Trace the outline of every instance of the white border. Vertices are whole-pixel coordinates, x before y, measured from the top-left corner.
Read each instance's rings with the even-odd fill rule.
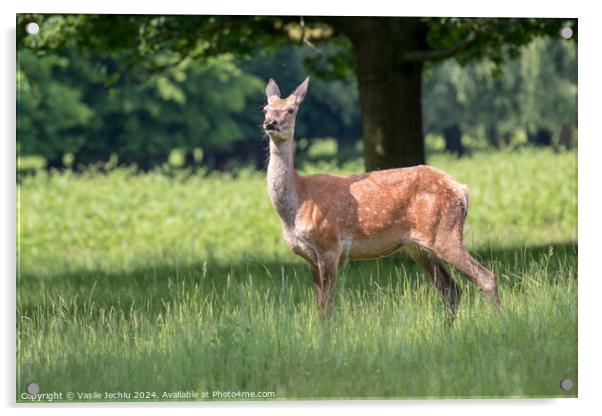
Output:
[[[530,2],[511,0],[492,2],[463,0],[447,1],[394,2],[382,0],[371,0],[367,2],[305,0],[296,2],[283,0],[206,2],[189,0],[108,0],[89,2],[62,0],[22,0],[17,4],[2,4],[2,62],[0,66],[3,96],[0,101],[4,137],[0,140],[2,159],[0,190],[3,199],[1,263],[4,269],[3,278],[2,358],[4,373],[1,379],[2,404],[12,414],[21,411],[43,414],[79,414],[83,411],[93,414],[115,413],[126,414],[145,408],[144,414],[163,415],[171,409],[190,414],[206,413],[217,414],[239,411],[249,415],[280,414],[305,414],[309,411],[327,415],[338,409],[351,414],[364,414],[373,408],[380,413],[391,414],[420,411],[435,414],[458,415],[506,415],[510,412],[544,413],[548,415],[564,415],[575,412],[588,414],[596,408],[601,367],[600,318],[601,272],[595,265],[597,236],[601,234],[599,216],[602,211],[600,201],[600,164],[602,135],[599,112],[602,94],[600,83],[602,68],[599,51],[601,35],[601,16],[593,7],[594,2],[582,3],[562,1]],[[579,17],[579,224],[579,399],[387,401],[318,401],[310,402],[240,403],[156,404],[147,409],[145,404],[89,406],[32,407],[25,406],[15,409],[15,181],[15,14],[25,12],[180,14],[288,14],[311,15],[403,15],[426,16],[498,16]]]
[[[419,2],[393,2],[385,0],[372,0],[368,2],[325,1],[317,0],[292,1],[276,0],[235,1],[227,0],[217,2],[182,0],[145,0],[143,5],[137,0],[105,0],[101,2],[83,2],[75,0],[57,0],[50,2],[39,0],[21,0],[15,12],[92,13],[174,14],[239,14],[262,15],[296,14],[311,15],[366,15],[379,16],[390,15],[427,16],[490,16],[505,17],[509,16],[526,17],[576,17],[583,8],[574,4],[555,0],[547,1],[544,7],[536,3],[516,0],[508,0],[485,5],[481,1],[471,0],[457,0],[452,2],[441,0],[423,0]]]

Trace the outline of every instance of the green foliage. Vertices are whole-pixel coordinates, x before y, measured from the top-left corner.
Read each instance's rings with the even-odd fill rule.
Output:
[[[542,127],[551,130],[555,130],[561,125],[569,125],[577,129],[577,47],[573,42],[561,41],[553,42],[548,40],[540,39],[530,44],[522,51],[521,58],[510,71],[515,69],[521,80],[521,87],[517,94],[520,101],[519,122],[529,130],[534,130]]]
[[[532,132],[543,128],[557,133],[563,125],[577,127],[576,43],[559,39],[538,39],[521,49],[518,57],[499,66],[487,59],[461,66],[456,60],[450,60],[431,68],[426,78],[424,87],[423,106],[429,130],[438,133],[453,124],[459,124],[465,132],[474,136],[493,135],[510,136],[517,130]],[[499,137],[490,137],[493,141]]]
[[[24,154],[37,154],[49,159],[61,158],[64,153],[77,151],[85,139],[84,127],[89,123],[93,116],[93,110],[82,100],[82,90],[66,82],[62,83],[55,82],[54,74],[69,65],[67,59],[55,56],[51,56],[36,58],[30,50],[24,50],[19,53],[17,75],[17,139],[19,146],[19,151]]]
[[[521,48],[539,37],[557,37],[562,27],[570,27],[574,34],[573,39],[577,41],[577,19],[549,18],[452,18],[442,17],[440,18],[423,18],[428,27],[427,42],[430,49],[441,50],[460,44],[468,38],[470,34],[474,34],[474,38],[463,47],[454,52],[453,56],[462,64],[485,58],[499,66],[505,61],[519,57],[521,53]]]
[[[18,141],[22,155],[42,155],[48,159],[60,159],[65,153],[76,154],[76,163],[108,160],[114,152],[123,164],[154,158],[151,164],[163,163],[173,149],[182,149],[186,153],[198,148],[223,150],[236,149],[237,143],[257,139],[265,78],[276,77],[285,94],[306,76],[302,62],[316,53],[311,47],[300,47],[259,54],[250,61],[235,60],[229,54],[210,59],[201,67],[189,61],[144,78],[144,71],[132,69],[107,85],[105,77],[121,60],[67,50],[62,56],[35,57],[27,48],[21,53],[18,77]],[[524,49],[520,58],[502,65],[496,75],[492,73],[496,67],[492,62],[482,61],[464,66],[451,61],[432,67],[425,80],[423,104],[429,131],[439,133],[451,124],[459,122],[465,134],[464,141],[469,147],[482,146],[471,142],[466,135],[480,137],[493,130],[502,135],[545,127],[555,131],[564,123],[576,127],[575,45],[571,42],[541,39]],[[359,99],[355,79],[334,81],[311,79],[311,92],[298,115],[297,136],[311,139],[328,135],[338,138],[339,146],[356,141],[360,135]]]
[[[202,66],[194,65],[189,61],[146,78],[141,68],[132,68],[107,85],[105,75],[123,63],[119,57],[86,54],[80,55],[73,49],[68,49],[58,56],[36,58],[27,48],[22,54],[18,83],[18,106],[19,116],[18,139],[21,153],[26,155],[37,154],[50,159],[61,158],[66,153],[73,153],[77,164],[108,160],[112,154],[117,154],[120,162],[152,165],[164,162],[172,149],[179,148],[190,150],[199,147],[227,148],[234,142],[257,136],[256,123],[249,121],[255,114],[249,114],[249,98],[262,95],[263,80],[240,71],[228,55],[210,59]]]
[[[128,65],[141,67],[151,71],[156,71],[175,66],[188,59],[203,61],[227,53],[236,53],[242,56],[249,56],[255,52],[258,45],[267,48],[281,45],[286,39],[286,28],[285,23],[294,19],[285,17],[241,16],[200,16],[116,15],[67,15],[17,14],[17,46],[31,49],[40,54],[57,53],[62,48],[68,45],[74,45],[81,51],[87,51],[97,53],[118,53],[123,55]],[[25,32],[25,24],[33,20],[40,25],[42,36],[28,36]]]
[[[317,41],[335,40],[320,59],[309,59],[319,74],[326,76],[347,77],[353,64],[350,51],[351,43],[330,28],[334,20],[328,17],[315,16],[308,18],[306,26],[297,16],[189,16],[117,15],[57,15],[19,14],[17,18],[18,32],[18,45],[34,49],[40,53],[52,52],[71,41],[82,48],[106,52],[128,52],[131,59],[145,67],[160,68],[176,64],[188,57],[203,59],[225,53],[235,53],[246,57],[255,53],[258,45],[262,48],[275,49],[295,39],[301,41],[302,34]],[[485,57],[497,63],[518,56],[522,47],[538,36],[546,35],[550,36],[557,35],[561,27],[570,26],[577,37],[577,21],[573,19],[514,18],[420,18],[425,28],[425,46],[427,50],[442,50],[461,43],[471,33],[475,34],[474,39],[454,53],[460,61],[464,62]],[[43,36],[27,37],[23,29],[28,21],[35,21],[50,29]]]
[[[263,160],[259,146],[263,82],[271,76],[279,81],[284,90],[291,89],[311,72],[311,92],[299,116],[297,135],[309,139],[328,136],[337,138],[339,150],[351,148],[360,135],[360,99],[353,71],[353,39],[331,28],[332,18],[311,17],[303,27],[298,17],[249,16],[52,15],[22,14],[17,16],[20,65],[18,69],[18,146],[22,155],[43,155],[51,166],[60,166],[62,160],[73,158],[75,166],[109,160],[115,154],[120,164],[135,163],[145,169],[164,163],[173,149],[183,150],[185,163],[191,163],[193,152],[203,151],[206,166],[228,167],[251,155],[257,168]],[[521,59],[502,67],[505,58],[519,56],[523,47],[540,35],[555,35],[563,24],[572,27],[576,36],[576,21],[555,19],[422,18],[425,52],[452,49],[474,33],[474,39],[453,53],[461,64],[487,57],[463,70],[451,62],[434,68],[425,84],[425,109],[431,132],[440,132],[455,121],[474,137],[510,135],[518,129],[557,129],[559,125],[573,127],[576,119],[575,42],[537,42],[523,51]],[[23,28],[28,21],[37,21],[42,29],[37,36],[27,36]],[[499,78],[490,78],[490,72],[506,69]],[[209,163],[211,157],[222,162]]]
[[[577,248],[576,153],[528,149],[518,152],[489,152],[458,160],[444,155],[430,161],[469,186],[471,197],[465,241],[478,258],[499,275],[503,308],[497,316],[472,285],[459,277],[465,293],[454,329],[445,330],[443,305],[433,285],[403,256],[341,265],[334,320],[325,332],[319,325],[308,269],[281,241],[280,225],[267,197],[264,174],[242,169],[236,178],[227,172],[196,176],[185,170],[171,177],[155,172],[142,175],[123,168],[103,174],[92,169],[81,175],[43,171],[23,179],[18,188],[17,392],[34,380],[45,391],[134,391],[221,390],[276,391],[276,398],[408,397],[575,396],[578,388],[566,393],[557,389],[560,378],[568,377],[577,383]],[[359,159],[338,170],[334,165],[307,166],[305,171],[352,172],[362,167]]]
[[[124,65],[124,57],[85,53],[69,47],[58,55],[37,57],[28,49],[24,49],[18,79],[19,136],[20,150],[22,155],[41,155],[48,159],[61,159],[66,152],[75,155],[75,165],[109,160],[114,153],[122,164],[136,163],[146,167],[164,163],[173,149],[181,149],[186,153],[198,148],[210,151],[233,151],[240,142],[251,140],[259,152],[264,152],[257,140],[260,136],[261,108],[264,102],[264,80],[272,76],[292,90],[306,75],[301,64],[310,51],[300,48],[291,48],[259,55],[251,61],[235,60],[232,55],[224,54],[207,60],[200,66],[189,60],[151,75],[139,67],[132,67],[107,81],[107,75]],[[354,81],[350,79],[330,82],[312,81],[312,93],[300,114],[297,126],[297,135],[311,138],[326,134],[335,135],[348,141],[357,139],[360,135],[358,94]],[[36,97],[63,102],[52,105],[36,104]]]

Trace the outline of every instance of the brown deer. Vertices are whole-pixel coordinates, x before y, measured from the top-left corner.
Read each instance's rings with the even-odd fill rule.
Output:
[[[270,155],[267,173],[268,192],[274,208],[280,216],[284,239],[290,249],[308,263],[312,273],[319,314],[324,318],[330,316],[338,264],[341,259],[375,259],[403,250],[431,277],[443,296],[448,312],[449,322],[453,321],[460,297],[460,290],[443,263],[450,264],[476,284],[487,296],[497,310],[500,304],[495,276],[471,256],[463,247],[463,226],[469,203],[467,188],[442,171],[423,165],[413,167],[375,171],[357,175],[341,176],[321,174],[301,176],[294,169],[294,127],[299,106],[307,93],[309,77],[287,98],[282,98],[277,84],[270,78],[266,88],[267,104],[264,108],[265,117],[263,128],[269,139]]]

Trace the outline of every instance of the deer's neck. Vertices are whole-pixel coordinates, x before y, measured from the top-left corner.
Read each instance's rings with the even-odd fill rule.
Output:
[[[298,202],[296,184],[296,172],[294,168],[294,141],[291,139],[285,141],[277,142],[270,140],[270,157],[267,171],[268,191],[272,204],[278,213],[283,224],[289,227],[294,227],[295,218],[298,207]]]

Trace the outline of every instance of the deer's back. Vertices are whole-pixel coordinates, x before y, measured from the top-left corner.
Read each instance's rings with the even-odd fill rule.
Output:
[[[458,217],[459,210],[467,210],[467,189],[445,173],[429,166],[420,165],[415,167],[385,170],[350,176],[314,175],[297,178],[299,208],[295,223],[295,234],[313,244],[317,244],[316,250],[329,250],[339,248],[351,258],[364,258],[379,257],[399,249],[403,244],[429,238],[433,233],[433,227],[440,227],[444,231],[453,227],[453,219]]]

